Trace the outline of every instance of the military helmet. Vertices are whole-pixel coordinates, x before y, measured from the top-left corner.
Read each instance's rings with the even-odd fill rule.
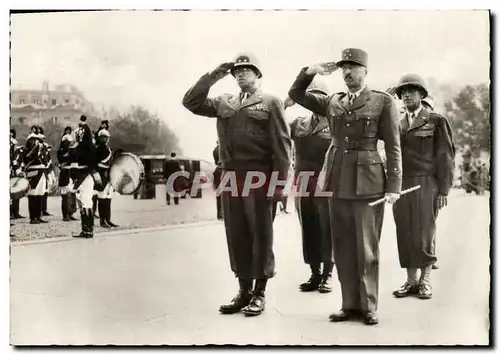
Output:
[[[401,100],[401,92],[402,88],[409,86],[417,87],[422,93],[423,97],[421,98],[424,98],[428,96],[428,91],[427,86],[425,82],[419,75],[415,74],[407,74],[402,77],[401,78],[397,85],[395,89],[397,95]]]
[[[434,110],[434,101],[432,97],[432,96],[429,95],[422,99],[422,103],[424,107],[431,110],[431,111]]]
[[[234,71],[238,68],[241,67],[247,67],[253,69],[256,73],[259,79],[260,78],[262,77],[262,73],[260,69],[260,65],[258,60],[253,54],[249,53],[242,53],[237,55],[234,61],[235,64],[231,70],[231,73],[234,77],[235,75]]]
[[[327,85],[321,80],[316,76],[311,83],[307,89],[308,92],[318,92],[326,94],[324,95],[329,95],[329,89]]]

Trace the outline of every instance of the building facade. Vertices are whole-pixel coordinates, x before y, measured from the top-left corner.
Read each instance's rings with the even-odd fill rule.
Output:
[[[73,125],[77,124],[81,115],[84,114],[90,117],[95,117],[99,115],[95,109],[93,104],[86,99],[83,93],[74,86],[70,85],[56,85],[53,89],[49,87],[49,82],[43,82],[41,90],[23,90],[11,89],[11,124],[20,124],[31,125],[35,124],[42,125],[49,121],[56,124],[65,125]]]

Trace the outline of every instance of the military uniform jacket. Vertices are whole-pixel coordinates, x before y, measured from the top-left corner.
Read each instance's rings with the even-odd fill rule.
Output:
[[[105,144],[98,144],[96,148],[96,159],[97,163],[96,170],[99,174],[101,178],[102,184],[102,189],[104,189],[107,184],[110,180],[109,174],[110,166],[112,159],[112,150]]]
[[[403,177],[428,176],[435,176],[438,188],[439,195],[447,195],[453,183],[453,177],[455,165],[454,161],[455,151],[451,128],[446,118],[438,113],[431,112],[424,108],[422,109],[410,128],[406,114],[400,122],[402,149]]]
[[[185,95],[183,101],[185,107],[195,114],[210,117],[217,117],[217,129],[219,140],[219,148],[221,167],[226,170],[237,170],[278,171],[280,179],[287,179],[290,160],[291,141],[288,126],[285,120],[283,102],[277,98],[264,93],[259,90],[254,93],[242,103],[239,95],[224,94],[214,98],[207,98],[210,87],[217,81],[209,74],[205,74]]]
[[[73,143],[70,148],[71,172],[72,178],[75,182],[74,188],[77,189],[79,186],[89,174],[93,173],[96,163],[96,157],[92,134],[89,127],[86,124],[79,128],[79,135],[83,137],[81,140]]]
[[[21,168],[23,164],[22,159],[23,161],[22,152],[22,148],[18,143],[16,139],[12,138],[10,140],[10,176],[12,177],[16,176],[20,168]]]
[[[311,93],[306,91],[314,76],[305,74],[305,67],[300,73],[289,91],[289,97],[302,106],[320,115],[326,116],[329,122],[332,140],[325,158],[325,182],[323,186],[325,190],[333,192],[334,197],[344,199],[368,199],[380,197],[385,193],[397,193],[401,192],[402,176],[402,170],[398,111],[392,97],[385,93],[365,88],[350,106],[346,93],[340,93],[329,96]],[[384,170],[382,158],[377,150],[377,143],[379,139],[384,140],[387,159],[387,174]]]
[[[59,177],[59,181],[58,185],[61,187],[67,186],[70,182],[70,171],[71,165],[70,154],[70,150],[69,148],[72,143],[68,140],[62,140],[59,148],[57,152],[57,156],[59,164],[60,170]]]
[[[328,120],[323,116],[313,114],[308,117],[298,117],[290,123],[291,136],[295,144],[295,177],[297,178],[299,172],[310,171],[315,173],[314,177],[317,178],[323,166],[325,155],[329,147],[331,138]]]
[[[25,148],[24,157],[24,161],[26,168],[26,176],[29,181],[31,188],[36,188],[37,185],[46,168],[44,160],[43,144],[42,144],[37,136],[38,135],[30,134],[27,139]]]

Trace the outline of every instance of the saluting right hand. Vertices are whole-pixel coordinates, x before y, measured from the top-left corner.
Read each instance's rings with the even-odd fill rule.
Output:
[[[233,62],[226,62],[219,65],[219,66],[212,71],[211,75],[215,77],[218,81],[219,80],[223,78],[229,74],[231,69],[233,68],[235,63]]]
[[[309,75],[316,74],[325,75],[329,75],[339,69],[339,68],[335,62],[324,62],[326,63],[322,63],[316,64],[308,68],[306,72]]]

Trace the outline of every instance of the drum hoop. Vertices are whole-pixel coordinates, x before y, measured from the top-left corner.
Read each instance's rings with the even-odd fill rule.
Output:
[[[139,182],[136,188],[129,194],[131,195],[138,191],[140,188],[143,182],[144,178],[144,173],[145,171],[144,166],[142,162],[139,157],[132,153],[126,152],[125,152],[116,158],[117,161],[121,157],[125,156],[132,159],[136,164],[139,169]],[[115,165],[114,161],[113,163],[112,161],[110,168],[110,173],[111,175],[111,171]]]

